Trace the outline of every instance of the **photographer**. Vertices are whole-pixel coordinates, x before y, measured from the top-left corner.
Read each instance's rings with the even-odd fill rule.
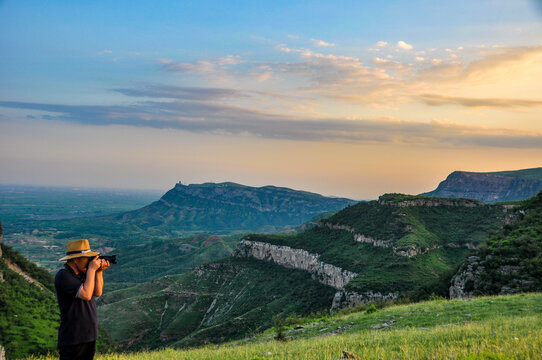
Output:
[[[55,284],[61,319],[58,334],[58,346],[61,360],[75,359],[90,360],[94,357],[96,342],[98,334],[97,311],[94,297],[102,296],[103,282],[103,271],[109,267],[109,261],[98,258],[99,253],[91,251],[88,239],[68,242],[66,256],[59,261],[67,261],[63,268],[55,275]]]

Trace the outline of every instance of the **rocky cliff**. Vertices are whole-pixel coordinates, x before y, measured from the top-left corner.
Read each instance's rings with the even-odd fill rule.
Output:
[[[394,299],[399,296],[399,292],[390,292],[384,293],[377,291],[372,291],[358,292],[350,290],[345,290],[346,285],[359,274],[319,261],[319,254],[312,254],[305,250],[301,249],[296,249],[286,246],[281,246],[255,241],[244,239],[239,242],[235,257],[240,258],[251,258],[273,263],[288,268],[306,271],[311,274],[313,278],[317,280],[321,283],[332,287],[338,290],[335,294],[331,306],[331,310],[335,310],[339,308],[352,307],[362,303],[375,302]]]
[[[542,188],[542,168],[529,169],[514,171],[487,173],[481,173],[460,171],[456,171],[452,173],[443,181],[438,186],[435,190],[421,195],[445,197],[458,198],[471,198],[491,203],[495,202],[523,200],[535,196]]]
[[[281,266],[305,271],[309,272],[315,279],[324,284],[339,290],[342,290],[357,274],[333,265],[325,263],[319,260],[319,255],[310,253],[302,249],[296,249],[286,246],[281,246],[255,241],[251,241],[247,239],[243,239],[239,243],[235,256],[239,258],[252,258],[274,263]]]

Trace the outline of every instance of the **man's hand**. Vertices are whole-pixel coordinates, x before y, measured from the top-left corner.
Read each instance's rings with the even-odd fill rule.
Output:
[[[97,271],[101,266],[101,262],[102,260],[97,257],[99,256],[97,256],[89,262],[87,266],[87,271],[90,270]]]
[[[98,259],[99,262],[100,260],[100,266],[97,270],[97,272],[100,272],[108,268],[110,265],[109,261],[104,259]]]

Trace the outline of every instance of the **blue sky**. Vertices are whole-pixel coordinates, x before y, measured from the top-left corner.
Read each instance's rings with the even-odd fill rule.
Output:
[[[385,2],[287,1],[259,2],[177,1],[1,1],[0,6],[0,137],[2,146],[0,183],[146,188],[167,188],[180,179],[184,182],[235,181],[251,185],[272,184],[358,198],[374,197],[383,192],[396,191],[415,193],[429,190],[452,170],[491,171],[540,166],[542,143],[542,86],[536,80],[542,73],[542,13],[536,1],[389,1]],[[333,164],[325,171],[319,159]]]

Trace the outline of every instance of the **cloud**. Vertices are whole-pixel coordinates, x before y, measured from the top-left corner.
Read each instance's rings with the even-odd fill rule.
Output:
[[[155,60],[159,63],[165,64],[169,64],[173,62],[173,60],[169,59],[161,58],[159,58]]]
[[[336,45],[333,43],[329,43],[322,40],[315,39],[311,39],[313,45],[321,47],[332,47]]]
[[[430,92],[445,93],[452,91],[461,96],[463,91],[472,93],[473,86],[485,86],[490,81],[498,86],[501,94],[506,94],[507,84],[514,79],[514,75],[521,70],[526,77],[530,72],[539,73],[542,65],[542,46],[498,48],[486,48],[465,56],[466,59],[476,58],[470,62],[448,56],[459,54],[451,48],[442,49],[442,56],[447,53],[446,58],[438,58],[436,49],[431,56],[426,48],[427,56],[422,55],[420,51],[415,51],[413,64],[403,60],[393,60],[390,54],[383,53],[367,63],[356,57],[325,53],[304,49],[289,48],[283,44],[278,49],[298,56],[299,61],[264,63],[274,79],[279,79],[288,74],[288,81],[299,84],[296,92],[318,96],[345,103],[374,106],[395,105],[411,101],[421,94]]]
[[[108,54],[112,54],[112,50],[104,50],[100,52],[98,52],[98,55]]]
[[[170,72],[191,74],[214,75],[222,73],[230,66],[240,64],[242,62],[238,56],[229,55],[225,57],[212,60],[201,60],[193,62],[181,62],[177,63],[173,62],[167,62],[163,65],[162,70]]]
[[[209,101],[218,101],[245,98],[259,96],[276,99],[292,101],[309,100],[310,98],[302,96],[295,96],[267,91],[249,90],[243,90],[227,88],[201,87],[186,87],[156,84],[150,84],[132,88],[119,88],[111,89],[111,91],[117,92],[130,97],[149,98],[156,98],[176,100]],[[264,77],[261,81],[267,80]]]
[[[388,42],[384,41],[378,41],[375,45],[378,47],[385,47],[389,45]]]
[[[480,108],[488,107],[497,108],[506,108],[529,107],[542,107],[542,100],[513,99],[507,98],[472,98],[448,96],[433,94],[423,94],[418,97],[418,99],[428,105],[435,106],[440,106],[449,104],[465,106],[465,107]]]
[[[483,48],[480,53],[483,57],[470,63],[464,70],[462,76],[474,79],[484,79],[488,76],[497,73],[501,77],[503,72],[509,72],[519,65],[522,67],[529,64],[542,61],[542,45],[530,47],[523,46],[519,47],[501,47],[488,50]]]
[[[398,41],[397,44],[398,47],[404,50],[412,50],[413,48],[413,46],[403,41]]]
[[[121,88],[113,89],[111,90],[131,97],[141,97],[154,98],[194,100],[203,101],[219,100],[227,98],[240,97],[247,97],[248,93],[239,90],[222,88],[190,87],[186,87],[153,84],[135,88]]]
[[[251,134],[256,137],[302,141],[326,141],[354,143],[400,143],[435,146],[449,145],[458,146],[474,146],[516,148],[542,148],[542,134],[504,129],[491,129],[448,122],[434,121],[428,123],[378,119],[361,119],[351,120],[340,118],[309,119],[270,113],[239,107],[190,101],[162,102],[147,101],[129,106],[82,106],[1,101],[0,107],[32,110],[45,112],[41,119],[49,121],[61,121],[99,126],[119,125],[163,129],[176,129],[194,132],[204,132],[225,135]]]

